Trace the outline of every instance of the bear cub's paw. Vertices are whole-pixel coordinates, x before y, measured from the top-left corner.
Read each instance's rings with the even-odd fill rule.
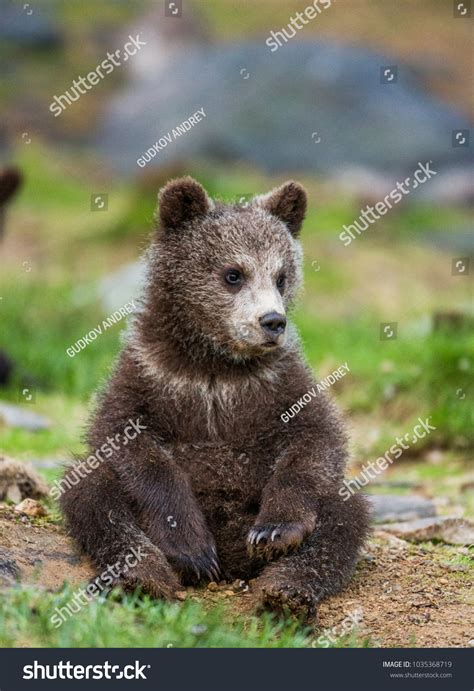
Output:
[[[290,523],[269,524],[253,526],[249,532],[247,538],[247,550],[250,556],[256,558],[264,559],[268,561],[294,550],[300,545],[308,533],[305,525],[300,522],[288,522]]]
[[[207,526],[204,518],[199,512],[188,509],[186,520],[180,518],[176,511],[177,518],[172,521],[168,520],[158,523],[149,532],[149,537],[159,548],[164,555],[183,585],[196,585],[202,581],[218,581],[220,577],[220,569],[214,537]]]
[[[196,585],[203,580],[212,581],[219,581],[220,577],[220,568],[216,551],[214,544],[210,544],[201,548],[193,548],[188,545],[182,552],[176,551],[166,554],[168,560],[172,567],[179,575],[181,582],[185,585]]]
[[[180,583],[168,565],[162,563],[160,559],[155,558],[152,556],[125,572],[120,574],[114,581],[113,586],[119,586],[126,592],[132,592],[138,589],[144,594],[148,595],[154,599],[160,599],[173,600],[176,596],[176,592],[181,589]]]
[[[256,601],[258,611],[269,610],[281,615],[285,616],[289,613],[305,622],[314,621],[316,617],[318,599],[310,589],[299,584],[291,584],[267,581],[259,585],[257,580],[254,586],[257,590]]]

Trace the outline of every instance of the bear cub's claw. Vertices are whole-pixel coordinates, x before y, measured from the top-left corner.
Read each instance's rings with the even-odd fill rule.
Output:
[[[213,546],[199,554],[188,554],[182,553],[167,557],[174,570],[178,573],[183,584],[188,585],[195,585],[203,580],[212,581],[219,581],[220,577],[220,567],[215,549]]]
[[[270,524],[255,526],[249,531],[247,538],[247,549],[250,556],[269,560],[273,559],[282,554],[285,554],[297,548],[303,540],[306,534],[306,530],[303,523],[295,522],[290,523]]]

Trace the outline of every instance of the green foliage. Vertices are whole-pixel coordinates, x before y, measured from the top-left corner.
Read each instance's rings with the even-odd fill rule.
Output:
[[[430,445],[457,446],[465,447],[472,443],[473,409],[469,402],[468,386],[473,377],[467,353],[474,352],[474,335],[468,330],[458,330],[454,339],[451,332],[436,332],[401,334],[391,343],[379,340],[379,320],[376,315],[366,314],[364,318],[345,319],[337,325],[331,320],[313,320],[300,308],[296,319],[309,363],[318,370],[319,363],[329,360],[336,366],[347,361],[350,371],[350,383],[341,395],[345,403],[354,412],[368,413],[375,418],[390,405],[389,401],[396,398],[398,423],[403,423],[403,431],[408,431],[419,417],[433,416],[431,423],[438,428],[424,442]],[[388,362],[389,370],[384,372],[384,364]]]
[[[0,599],[0,647],[90,647],[97,648],[120,647],[169,647],[296,648],[307,647],[311,642],[309,630],[300,626],[295,620],[279,620],[267,614],[259,618],[236,618],[225,606],[215,606],[207,610],[202,604],[188,600],[183,603],[167,603],[133,595],[112,594],[109,598],[97,598],[68,618],[58,627],[50,620],[57,608],[66,606],[76,592],[68,585],[56,594],[46,593],[31,587],[26,588],[16,587],[1,592]]]
[[[118,351],[120,330],[125,326],[125,319],[108,329],[82,351],[71,358],[65,350],[103,321],[105,315],[96,302],[80,301],[71,282],[65,278],[60,282],[45,282],[43,278],[27,274],[27,278],[4,274],[0,283],[0,288],[6,296],[2,301],[2,317],[8,325],[8,333],[3,331],[0,344],[20,366],[15,384],[10,393],[11,397],[17,396],[18,383],[28,374],[35,381],[40,392],[59,393],[84,399],[90,396],[106,374]]]

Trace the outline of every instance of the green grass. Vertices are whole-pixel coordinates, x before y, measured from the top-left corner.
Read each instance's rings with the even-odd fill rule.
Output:
[[[399,432],[409,432],[418,417],[432,416],[431,422],[437,429],[418,443],[418,451],[425,445],[459,446],[464,447],[472,443],[472,432],[474,420],[467,384],[471,373],[465,370],[466,353],[474,351],[474,334],[468,330],[458,330],[454,339],[452,333],[441,332],[400,335],[393,343],[379,340],[379,317],[367,313],[364,318],[347,319],[338,324],[325,320],[313,320],[302,307],[298,312],[296,321],[301,334],[307,358],[312,366],[319,370],[318,363],[325,363],[325,373],[347,361],[350,370],[348,386],[342,390],[341,399],[351,411],[379,415],[382,410],[390,411]],[[380,439],[380,451],[393,438],[391,425]],[[388,359],[392,365],[390,371],[383,372],[383,364]],[[465,393],[465,398],[460,398],[459,388]]]
[[[12,588],[0,594],[0,647],[96,647],[100,648],[117,647],[170,647],[295,648],[308,647],[314,639],[310,635],[310,630],[301,626],[298,622],[278,620],[268,614],[258,618],[236,618],[223,605],[207,609],[199,603],[191,601],[174,604],[152,601],[147,597],[111,595],[108,599],[97,598],[56,628],[58,620],[50,621],[57,608],[66,606],[75,592],[70,586],[65,586],[60,592],[52,594],[30,587]]]

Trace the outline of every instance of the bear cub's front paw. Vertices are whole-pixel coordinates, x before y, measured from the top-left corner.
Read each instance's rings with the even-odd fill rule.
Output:
[[[204,518],[201,514],[188,509],[186,520],[169,515],[165,520],[157,521],[148,533],[150,538],[160,549],[179,578],[183,585],[196,585],[202,581],[218,581],[220,577],[220,567],[214,538],[207,526]]]
[[[247,549],[250,556],[252,557],[270,560],[287,553],[295,549],[300,545],[307,534],[307,530],[304,524],[299,522],[288,522],[290,523],[269,524],[253,526],[249,532],[247,538]]]
[[[220,577],[220,567],[214,543],[200,547],[197,545],[192,547],[187,544],[182,551],[174,550],[166,555],[174,570],[179,574],[180,578],[185,585],[197,585],[201,580],[218,581]]]

